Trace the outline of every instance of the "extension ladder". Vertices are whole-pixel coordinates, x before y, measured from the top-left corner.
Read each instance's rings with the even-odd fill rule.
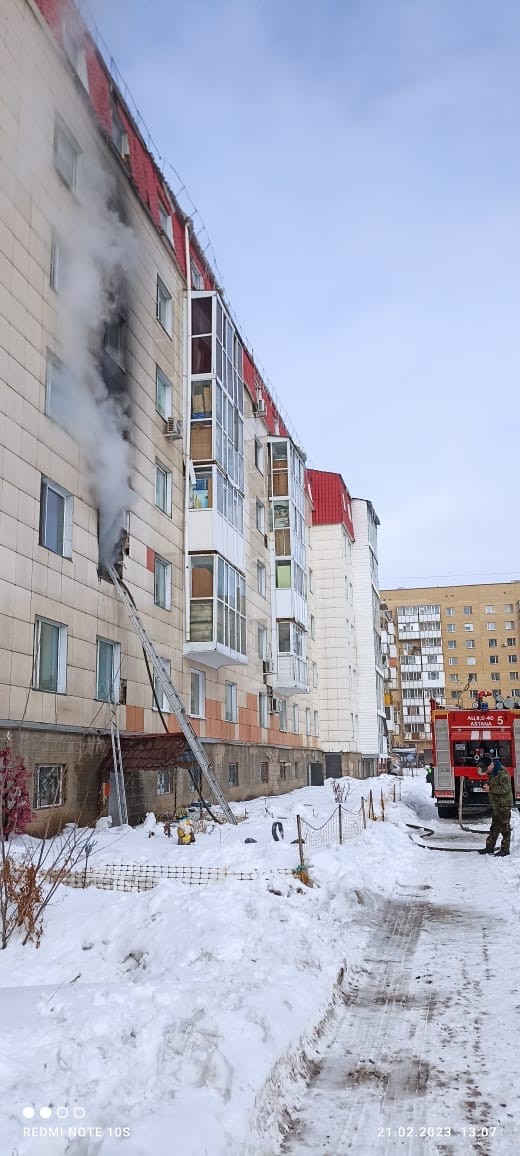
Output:
[[[109,563],[105,568],[111,579],[121,601],[125,606],[132,624],[152,667],[156,682],[166,699],[179,724],[181,730],[200,769],[203,779],[221,808],[225,816],[231,823],[236,824],[237,820],[227,802],[204,749],[190,722],[180,698],[169,676],[162,665],[152,642],[142,624],[133,601],[121,581],[113,565]]]
[[[113,694],[113,685],[111,689],[110,708],[110,725],[113,760],[115,792],[117,809],[117,816],[119,820],[119,824],[126,825],[128,822],[128,816],[123,767],[119,727],[117,717],[117,710]]]

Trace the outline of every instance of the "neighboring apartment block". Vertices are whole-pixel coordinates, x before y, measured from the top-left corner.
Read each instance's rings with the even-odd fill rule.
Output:
[[[22,755],[33,775],[34,831],[79,817],[90,822],[99,811],[110,763],[109,726],[113,699],[121,732],[131,821],[152,809],[165,814],[191,795],[192,779],[188,754],[173,738],[178,725],[149,676],[138,639],[106,573],[107,562],[114,562],[206,748],[220,783],[232,800],[290,788],[326,773],[324,751],[363,753],[361,709],[355,708],[348,747],[327,716],[319,669],[328,663],[320,643],[322,615],[328,612],[314,579],[313,497],[303,451],[279,414],[193,232],[142,138],[102,58],[71,4],[54,0],[4,0],[0,26],[0,96],[3,136],[0,181],[0,740]],[[363,540],[368,503],[360,503],[358,599],[362,618],[370,564]],[[352,574],[348,602],[350,687],[354,688],[355,543],[351,534]],[[364,708],[378,715],[380,701],[376,690]],[[370,682],[368,651],[363,678]]]
[[[430,699],[449,707],[469,707],[480,691],[498,696],[498,701],[520,698],[520,581],[509,582],[477,585],[387,590],[380,594],[391,612],[396,632],[397,652],[397,683],[392,692],[392,700],[400,714],[400,724],[394,735],[394,745],[415,745],[428,756],[431,750],[430,725]]]

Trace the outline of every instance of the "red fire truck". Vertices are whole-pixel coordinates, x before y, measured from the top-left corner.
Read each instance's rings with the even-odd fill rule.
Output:
[[[478,706],[472,710],[444,709],[432,708],[431,715],[434,773],[434,791],[439,817],[451,818],[458,814],[461,782],[464,779],[463,808],[486,806],[488,801],[482,778],[478,773],[477,764],[483,756],[499,757],[511,776],[515,802],[520,803],[520,710],[500,709],[482,709]]]

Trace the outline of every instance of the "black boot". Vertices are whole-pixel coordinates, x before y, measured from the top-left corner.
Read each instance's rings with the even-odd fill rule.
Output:
[[[477,852],[481,855],[486,855],[484,854],[493,855],[494,853],[494,849],[491,849],[487,847],[481,849]]]
[[[498,852],[496,857],[504,857],[509,856],[510,852],[509,850],[501,848]]]

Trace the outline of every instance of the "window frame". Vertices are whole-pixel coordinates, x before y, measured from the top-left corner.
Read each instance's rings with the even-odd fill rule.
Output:
[[[265,505],[257,497],[256,502],[256,528],[264,537],[266,532],[265,528],[266,524],[265,509]]]
[[[46,476],[42,474],[40,488],[39,545],[60,557],[71,559],[73,542],[73,497],[69,492]],[[44,539],[47,526],[47,496],[50,490],[63,500],[62,550],[57,550]]]
[[[172,564],[157,553],[154,556],[154,605],[164,610],[171,611]],[[165,598],[164,603],[158,600],[158,580],[157,576],[159,567],[164,567],[165,577]]]
[[[205,672],[195,668],[190,668],[190,717],[205,719],[206,692],[205,687]],[[194,680],[197,680],[197,702],[198,710],[193,710],[194,702],[193,690],[194,688]]]
[[[33,808],[38,811],[52,808],[63,805],[65,792],[65,764],[36,764],[33,777]],[[59,798],[55,798],[55,801],[42,803],[39,801],[41,797],[40,772],[45,770],[58,771]]]
[[[65,186],[73,193],[77,193],[79,184],[79,171],[81,152],[80,147],[74,135],[68,128],[61,119],[57,119],[54,126],[53,149],[53,166],[56,173]],[[65,141],[70,148],[70,153],[72,160],[72,164],[70,176],[60,164],[59,142],[60,138]]]
[[[257,592],[261,597],[266,598],[267,594],[266,575],[266,566],[259,560],[257,560]]]
[[[172,713],[170,704],[156,681],[156,676],[154,672],[153,681],[153,687],[159,701],[162,714]],[[171,660],[162,656],[158,656],[162,667],[167,675],[171,678]],[[158,712],[159,709],[156,702],[154,693],[152,693],[152,710]]]
[[[171,519],[172,515],[172,471],[160,461],[156,459],[155,464],[155,507]],[[161,505],[158,499],[158,494],[157,483],[159,474],[163,475],[165,482],[165,506]]]
[[[235,788],[239,788],[239,766],[238,762],[228,763],[228,787]]]
[[[173,384],[161,368],[156,363],[156,378],[155,407],[158,414],[165,420],[171,418],[173,410]],[[164,412],[159,403],[159,379],[162,379],[161,384],[162,388],[166,388],[169,398],[169,412]]]
[[[259,692],[258,698],[259,708],[259,726],[263,729],[268,729],[269,725],[268,695],[264,692]]]
[[[171,338],[173,333],[173,298],[165,283],[157,273],[156,296],[156,319],[166,334]],[[164,305],[165,315],[163,320],[161,312]]]
[[[96,636],[96,687],[95,700],[101,702],[111,702],[110,696],[106,697],[100,693],[100,643],[104,645],[112,647],[112,661],[111,684],[113,688],[114,697],[113,702],[118,705],[120,698],[120,683],[121,661],[121,644],[113,640],[100,636]]]
[[[225,721],[231,724],[237,724],[238,720],[238,688],[236,683],[231,681],[225,680]]]
[[[34,625],[33,656],[32,689],[40,691],[41,693],[66,694],[67,674],[67,658],[68,628],[65,624],[54,621],[43,615],[36,615]],[[58,630],[57,643],[56,666],[56,688],[49,688],[40,686],[41,676],[41,624],[48,625]]]

